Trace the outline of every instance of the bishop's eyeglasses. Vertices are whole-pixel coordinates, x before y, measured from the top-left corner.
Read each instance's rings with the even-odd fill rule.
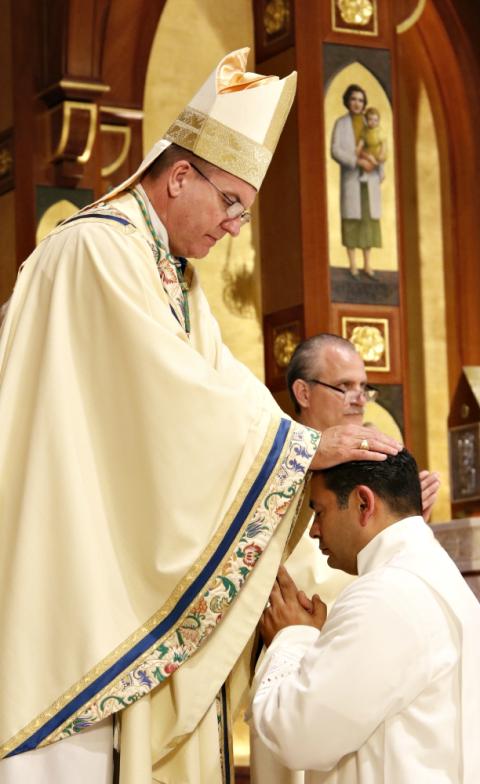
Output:
[[[249,222],[251,218],[250,213],[246,211],[240,201],[232,199],[211,180],[194,164],[190,161],[190,166],[218,192],[226,205],[226,214],[229,219],[239,219],[241,227],[242,226]]]

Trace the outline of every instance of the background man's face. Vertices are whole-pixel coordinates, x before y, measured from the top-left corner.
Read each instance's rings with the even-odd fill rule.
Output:
[[[342,570],[351,574],[357,574],[357,554],[361,547],[358,540],[357,510],[355,504],[356,497],[354,492],[351,494],[348,505],[345,509],[339,508],[336,495],[325,487],[324,479],[321,473],[317,473],[312,477],[311,488],[310,505],[316,514],[310,529],[310,537],[318,539],[320,548],[323,554],[327,556],[327,562],[330,567]]]
[[[302,408],[301,422],[308,416],[308,424],[322,431],[331,426],[350,424],[361,425],[363,421],[365,398],[360,394],[355,397],[354,401],[347,405],[342,394],[333,390],[314,384],[309,384],[309,403],[307,412]],[[362,359],[357,352],[341,346],[327,344],[322,348],[317,361],[313,363],[311,377],[343,389],[361,392],[367,382],[365,367]]]

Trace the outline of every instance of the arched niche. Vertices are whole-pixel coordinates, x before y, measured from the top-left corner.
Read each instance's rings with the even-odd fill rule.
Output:
[[[480,345],[476,337],[479,328],[477,294],[480,289],[480,223],[478,219],[478,205],[480,201],[480,151],[478,143],[478,130],[480,119],[480,99],[478,89],[480,66],[478,48],[473,48],[474,32],[479,27],[474,6],[447,0],[429,0],[416,24],[398,38],[400,104],[399,119],[402,151],[402,187],[408,191],[408,172],[413,168],[408,156],[411,152],[422,84],[426,89],[431,107],[439,153],[445,273],[449,383],[452,392],[464,364],[480,364]],[[416,196],[409,190],[409,198]]]
[[[470,28],[467,5],[446,0],[431,0],[411,28],[397,37],[398,85],[399,171],[401,182],[401,229],[409,373],[412,449],[421,464],[440,471],[442,478],[441,496],[435,510],[435,520],[449,519],[449,474],[447,444],[447,421],[450,405],[463,365],[479,364],[480,352],[476,335],[479,329],[477,294],[480,282],[480,232],[477,209],[480,198],[480,186],[475,172],[480,171],[480,155],[476,140],[480,111],[478,84],[479,58],[471,44],[477,22],[472,18]]]

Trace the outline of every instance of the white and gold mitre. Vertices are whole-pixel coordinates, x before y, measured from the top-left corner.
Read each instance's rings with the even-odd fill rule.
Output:
[[[224,57],[213,72],[165,134],[165,139],[191,151],[200,157],[247,182],[258,189],[266,173],[293,101],[296,87],[296,71],[281,80],[276,76],[264,76],[245,71],[249,51],[247,47],[232,52]]]
[[[94,204],[114,198],[140,180],[142,176],[150,166],[173,142],[249,183],[258,189],[267,170],[294,98],[297,75],[295,71],[281,80],[276,76],[266,76],[245,72],[249,47],[233,51],[224,57],[211,75],[161,139],[156,142],[135,172]]]

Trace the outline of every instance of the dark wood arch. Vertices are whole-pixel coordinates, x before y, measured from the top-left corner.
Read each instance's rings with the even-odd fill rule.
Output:
[[[18,265],[31,252],[35,243],[35,230],[38,217],[37,186],[65,189],[73,193],[83,189],[95,197],[119,182],[138,165],[142,155],[142,114],[145,79],[151,48],[165,0],[137,0],[134,5],[128,0],[19,0],[12,4],[12,41],[13,61],[16,246]]]
[[[407,166],[412,166],[411,153],[417,110],[418,89],[421,81],[425,84],[431,105],[436,129],[440,156],[443,237],[444,241],[448,352],[450,397],[452,395],[463,365],[480,364],[480,345],[477,337],[479,325],[477,293],[480,289],[480,222],[477,217],[480,200],[480,147],[478,143],[478,131],[480,120],[480,94],[478,88],[480,76],[480,61],[478,47],[480,25],[473,5],[449,0],[428,2],[418,23],[398,39],[399,79],[403,101],[400,112],[402,145],[407,157],[402,167],[406,204],[414,197],[407,183]],[[412,229],[411,221],[404,233]]]

